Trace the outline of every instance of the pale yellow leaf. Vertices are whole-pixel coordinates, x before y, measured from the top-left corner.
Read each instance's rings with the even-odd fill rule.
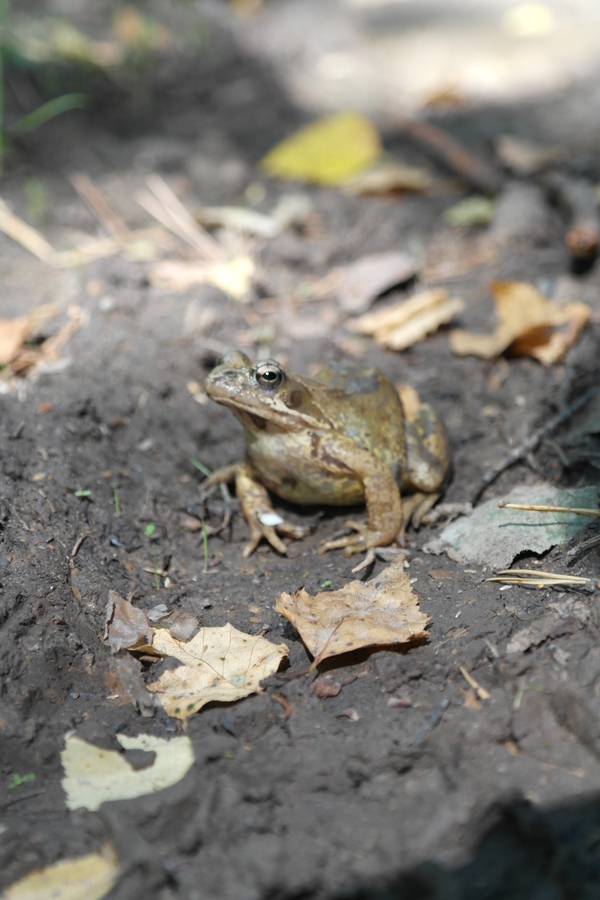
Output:
[[[261,161],[261,168],[270,175],[282,179],[303,181],[331,185],[339,185],[374,163],[381,154],[380,138],[374,126],[365,118],[356,113],[348,112],[321,119],[303,128],[274,147]]]
[[[183,664],[172,670],[167,670],[154,682],[148,685],[149,690],[155,692],[162,705],[168,714],[177,718],[186,719],[210,701],[226,702],[235,700],[260,690],[260,683],[270,675],[277,671],[282,659],[288,656],[288,647],[284,644],[275,645],[259,635],[250,635],[237,630],[229,623],[222,627],[204,628],[188,643],[176,640],[165,629],[156,629],[152,646],[156,654],[177,659]]]
[[[291,621],[316,661],[364,647],[404,643],[424,636],[424,629],[430,618],[419,609],[419,598],[411,589],[410,578],[405,572],[402,561],[389,566],[370,582],[352,581],[339,590],[319,593],[313,597],[303,589],[294,594],[283,593],[278,596],[275,609]]]
[[[73,859],[64,860],[49,866],[34,871],[6,888],[1,896],[6,900],[99,900],[107,894],[115,884],[119,876],[119,865],[116,853],[110,845],[106,845],[100,853],[95,853]]]
[[[181,780],[195,761],[191,740],[186,736],[176,737],[169,740],[148,735],[133,737],[118,734],[117,739],[125,750],[139,749],[156,753],[154,763],[147,768],[135,771],[125,758],[115,751],[103,749],[87,742],[74,735],[69,735],[65,741],[65,747],[61,754],[61,760],[65,774],[61,784],[66,795],[66,804],[69,809],[86,808],[94,812],[103,803],[111,800],[128,799],[159,791]]]
[[[149,280],[152,285],[164,291],[184,291],[201,284],[212,284],[237,300],[241,300],[250,288],[255,270],[255,265],[250,257],[238,257],[226,262],[201,262],[182,260],[164,260],[155,264],[149,272]]]
[[[590,308],[584,303],[573,303],[560,306],[551,302],[536,290],[533,285],[523,282],[495,282],[492,286],[499,322],[492,334],[478,334],[456,329],[450,333],[451,349],[458,355],[474,355],[487,360],[509,350],[514,355],[528,355],[538,359],[546,365],[561,359],[567,348],[575,342],[590,314]]]

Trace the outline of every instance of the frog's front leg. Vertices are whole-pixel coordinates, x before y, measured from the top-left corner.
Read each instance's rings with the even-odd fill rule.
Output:
[[[343,476],[354,475],[363,483],[367,513],[367,524],[359,523],[352,520],[346,523],[358,533],[321,543],[318,553],[323,553],[332,549],[344,548],[345,556],[350,556],[373,547],[390,545],[396,538],[402,524],[402,510],[400,494],[390,467],[367,450],[362,449],[352,442],[339,435],[322,437],[318,446],[318,454],[322,467],[334,475]]]
[[[263,537],[279,552],[285,555],[286,547],[279,534],[295,539],[300,539],[306,536],[311,530],[309,526],[298,526],[285,522],[273,509],[267,490],[260,482],[256,473],[251,464],[247,461],[233,464],[216,471],[205,481],[205,486],[210,487],[221,482],[235,480],[236,494],[240,502],[242,513],[248,524],[250,531],[250,540],[243,550],[243,558],[249,558]]]
[[[408,500],[403,511],[403,530],[411,520],[413,527],[418,528],[424,516],[435,504],[443,492],[451,471],[451,458],[448,437],[442,422],[434,409],[428,404],[421,404],[413,421],[406,423],[407,459],[407,477],[409,485],[415,492]]]

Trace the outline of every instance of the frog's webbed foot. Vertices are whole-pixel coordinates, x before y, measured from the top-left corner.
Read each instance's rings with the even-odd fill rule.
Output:
[[[284,555],[286,554],[286,545],[281,539],[280,535],[294,539],[301,539],[311,532],[311,527],[294,525],[285,521],[274,511],[267,491],[261,483],[255,479],[252,468],[247,463],[243,463],[238,466],[236,473],[236,492],[240,501],[242,512],[248,524],[250,531],[250,539],[243,551],[243,557],[248,558],[254,551],[262,538],[266,539],[276,551]]]
[[[354,520],[348,520],[345,525],[356,533],[322,542],[318,550],[319,554],[335,549],[344,549],[344,556],[348,557],[368,550],[373,547],[386,546],[391,542],[388,534],[380,531],[370,529],[367,523]]]

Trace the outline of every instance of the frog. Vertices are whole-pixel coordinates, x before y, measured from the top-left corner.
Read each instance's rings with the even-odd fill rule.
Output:
[[[348,520],[349,534],[322,541],[318,553],[341,548],[346,556],[394,543],[405,546],[405,531],[410,521],[416,528],[444,491],[452,469],[448,437],[440,417],[428,403],[421,403],[409,422],[398,392],[381,371],[374,367],[357,367],[343,363],[325,364],[312,378],[287,372],[275,359],[253,362],[239,350],[231,350],[209,374],[204,384],[208,397],[232,411],[244,427],[245,459],[216,470],[204,484],[205,488],[232,480],[251,534],[242,556],[249,557],[264,537],[278,553],[286,554],[287,545],[282,538],[301,539],[311,529],[287,522],[274,511],[269,493],[304,506],[351,506],[366,503],[367,521]]]

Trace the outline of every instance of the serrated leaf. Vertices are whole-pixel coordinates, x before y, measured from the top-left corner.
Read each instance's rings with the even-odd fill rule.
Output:
[[[409,576],[405,573],[402,561],[389,566],[370,582],[353,581],[336,591],[321,592],[313,596],[303,589],[294,594],[281,593],[274,608],[291,621],[317,662],[333,656],[360,648],[408,642],[423,637],[429,617],[419,609],[419,597],[411,588]]]
[[[282,659],[288,655],[288,647],[284,644],[275,645],[261,636],[245,634],[228,623],[224,627],[204,628],[189,642],[178,641],[163,629],[155,629],[152,649],[160,655],[177,659],[183,664],[176,668],[165,671],[156,681],[148,685],[148,689],[155,693],[168,714],[184,720],[211,701],[233,701],[260,690],[260,683],[278,669]]]

